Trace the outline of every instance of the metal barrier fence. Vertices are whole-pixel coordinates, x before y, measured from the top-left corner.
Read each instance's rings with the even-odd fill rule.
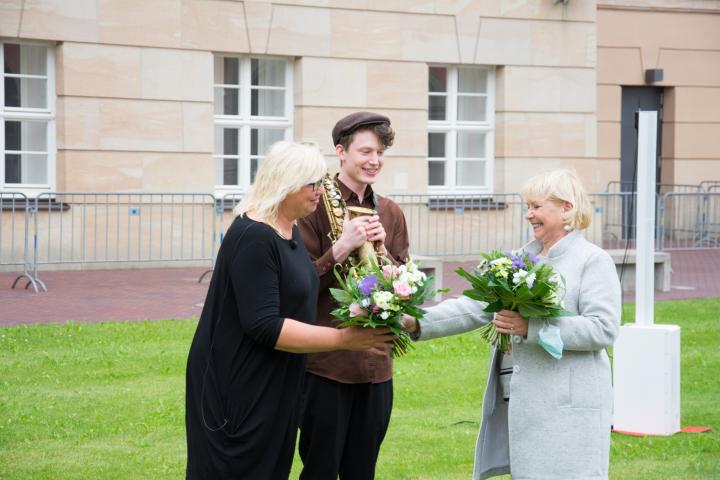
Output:
[[[694,193],[704,191],[703,183],[699,184],[685,184],[663,183],[656,183],[657,192],[661,194],[673,192]],[[634,182],[626,181],[610,181],[606,186],[606,193],[633,192],[636,186]]]
[[[218,248],[233,217],[232,210],[242,198],[242,194],[228,194],[219,199],[210,194],[196,193],[47,193],[30,200],[21,193],[1,192],[0,197],[0,267],[8,267],[13,271],[22,271],[14,281],[13,287],[23,279],[37,291],[46,289],[38,270],[45,265],[136,263],[207,262],[209,268],[200,279],[212,270]],[[488,195],[449,195],[401,194],[389,195],[404,211],[408,225],[412,253],[419,255],[450,257],[476,256],[481,252],[497,249],[517,248],[532,239],[530,226],[524,218],[525,204],[516,192]],[[663,250],[720,248],[720,182],[706,181],[701,192],[668,192],[658,197],[656,249]],[[607,249],[634,248],[635,192],[604,192],[590,194],[594,210],[593,222],[585,234],[589,240]]]
[[[529,237],[529,230],[523,217],[524,205],[519,194],[494,194],[490,196],[460,195],[397,194],[388,196],[402,208],[407,221],[412,253],[419,255],[444,256],[459,256],[476,255],[480,252],[503,248],[516,248],[526,242]]]
[[[705,180],[699,183],[699,185],[703,191],[720,191],[720,180]]]
[[[35,279],[39,278],[38,270],[41,265],[56,264],[138,263],[156,262],[207,261],[211,269],[215,259],[217,226],[214,195],[198,193],[64,193],[44,193],[35,199],[34,226],[35,247],[32,261]]]
[[[225,233],[234,219],[233,208],[239,203],[243,196],[243,194],[237,193],[227,193],[219,201],[214,198],[215,205],[217,232],[217,248],[219,249],[220,245],[224,239]],[[198,278],[198,283],[202,282],[205,276],[212,273],[214,266],[214,257],[213,260],[213,265]],[[217,255],[217,249],[214,249],[214,255]]]
[[[235,218],[233,211],[242,199],[244,194],[236,193],[227,193],[220,200],[218,209],[220,217],[219,225],[221,230],[220,237],[220,241],[222,241],[225,232]]]
[[[419,255],[446,257],[451,256],[473,256],[495,249],[518,248],[532,239],[531,227],[524,217],[526,206],[518,193],[502,193],[484,196],[452,195],[403,194],[390,196],[404,211],[408,227],[412,252]],[[587,239],[606,249],[619,249],[634,244],[635,212],[634,205],[636,194],[632,192],[609,193],[604,192],[589,194],[593,209],[593,217],[590,227],[584,232]],[[661,246],[658,240],[656,248]]]
[[[720,184],[717,188],[710,186],[707,192],[699,193],[666,193],[659,202],[662,210],[660,230],[658,234],[661,250],[692,250],[720,248]]]
[[[25,194],[17,192],[0,192],[0,266],[22,267],[22,272],[14,279],[11,288],[15,288],[21,279],[26,279],[25,289],[32,285],[35,292],[39,291],[38,287],[46,291],[44,283],[33,276],[29,245],[30,237],[29,231],[33,204]]]
[[[585,233],[587,239],[605,249],[622,249],[634,245],[636,218],[636,192],[606,193],[590,193],[589,197],[593,210],[593,216],[592,221]]]

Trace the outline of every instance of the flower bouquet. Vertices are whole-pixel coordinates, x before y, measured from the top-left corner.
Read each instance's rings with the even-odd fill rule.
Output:
[[[455,272],[471,283],[472,288],[463,292],[466,296],[479,301],[488,302],[484,312],[497,312],[503,310],[517,311],[525,318],[549,318],[570,315],[563,307],[562,299],[565,291],[564,278],[549,264],[539,263],[536,256],[528,252],[505,253],[497,250],[487,254],[482,254],[483,259],[472,274],[459,267]],[[484,340],[504,352],[509,351],[510,339],[508,334],[498,334],[494,323],[489,323],[480,328],[481,336]]]
[[[413,261],[397,266],[388,259],[384,259],[384,266],[379,266],[373,259],[366,263],[350,267],[344,279],[336,269],[334,273],[341,288],[331,288],[330,293],[340,306],[330,313],[341,321],[338,327],[357,326],[374,328],[387,326],[396,336],[391,354],[395,358],[405,355],[413,345],[409,335],[402,330],[402,315],[406,314],[419,319],[426,313],[419,306],[436,294],[448,290],[431,290],[432,279],[427,277]]]

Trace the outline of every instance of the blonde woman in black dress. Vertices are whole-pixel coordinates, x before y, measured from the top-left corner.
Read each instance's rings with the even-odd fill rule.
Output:
[[[299,397],[305,366],[305,353],[345,349],[381,353],[393,339],[389,331],[351,328],[341,330],[311,325],[316,317],[318,278],[294,221],[314,211],[322,193],[320,181],[326,171],[325,160],[316,145],[279,141],[270,148],[258,171],[255,183],[235,212],[237,216],[229,228],[220,248],[206,300],[189,354],[186,376],[187,479],[286,479],[290,472],[299,418]]]

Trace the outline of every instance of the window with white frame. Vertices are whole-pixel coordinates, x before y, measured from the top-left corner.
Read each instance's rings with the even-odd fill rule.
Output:
[[[265,57],[260,58],[223,55],[217,54],[214,59],[214,157],[216,190],[220,192],[245,190],[253,181],[259,165],[268,147],[276,141],[292,138],[292,72],[290,62],[284,59]]]
[[[31,195],[55,189],[55,107],[54,58],[52,48],[46,45],[11,41],[0,41],[0,63],[3,67],[0,85],[0,151],[3,157],[0,167],[0,189],[18,191]]]
[[[490,192],[492,188],[494,145],[494,69],[490,67],[460,66],[429,66],[428,150],[428,186],[430,191],[441,193],[476,193]]]

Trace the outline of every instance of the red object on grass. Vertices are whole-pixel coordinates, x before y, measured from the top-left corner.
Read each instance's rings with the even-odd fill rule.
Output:
[[[690,426],[686,426],[679,431],[685,433],[701,433],[706,432],[711,430],[711,427]],[[612,431],[615,433],[626,435],[641,437],[648,436],[656,436],[651,434],[613,429]]]
[[[706,432],[711,430],[711,428],[709,427],[691,426],[687,426],[683,428],[682,427],[681,432],[686,433],[701,433]]]
[[[615,433],[632,436],[641,437],[648,436],[652,434],[648,434],[636,432],[626,431],[613,429],[612,432]]]

